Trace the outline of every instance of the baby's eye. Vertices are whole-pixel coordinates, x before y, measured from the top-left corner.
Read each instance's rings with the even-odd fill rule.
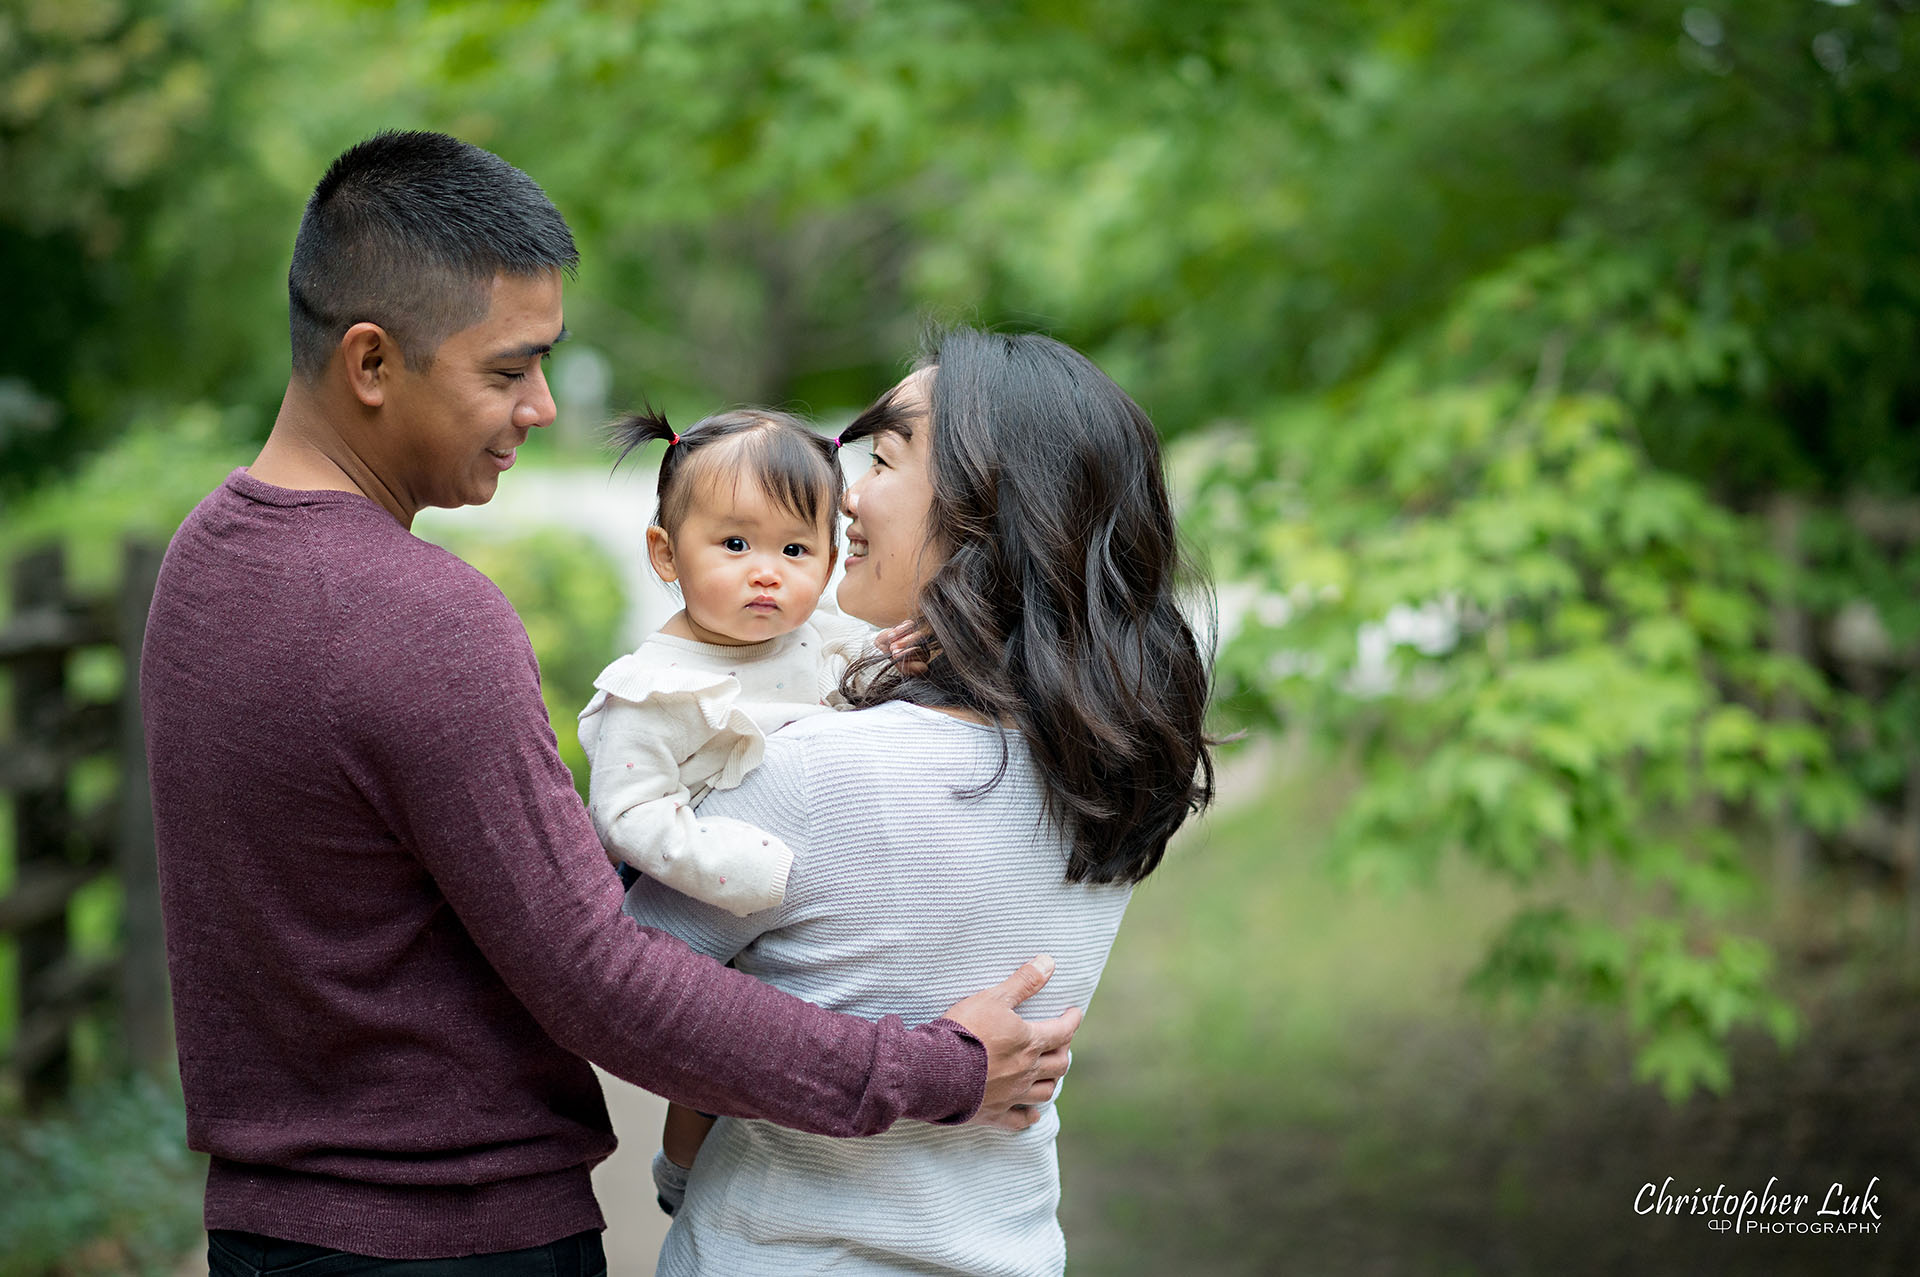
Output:
[[[805,545],[797,543],[791,543],[783,547],[783,554],[789,557],[797,558],[802,557],[808,553],[808,549]]]
[[[731,552],[745,552],[749,547],[745,539],[738,536],[732,536],[725,539],[722,544],[723,548]]]

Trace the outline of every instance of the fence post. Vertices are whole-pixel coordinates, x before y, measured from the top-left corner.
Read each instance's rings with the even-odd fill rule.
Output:
[[[51,776],[36,778],[13,794],[16,881],[27,882],[35,868],[59,869],[65,864],[64,850],[69,827],[64,769],[55,768]],[[68,712],[64,650],[25,655],[13,662],[13,738],[17,741],[53,740]],[[40,986],[57,972],[68,952],[67,917],[64,908],[17,931],[18,1031],[24,1036],[40,998]],[[64,554],[57,545],[21,557],[14,566],[12,585],[13,616],[22,617],[41,609],[57,609],[64,604]],[[36,1059],[25,1060],[20,1082],[24,1101],[32,1107],[63,1095],[70,1079],[70,1060],[65,1036]]]
[[[136,1068],[158,1072],[170,1067],[174,1043],[170,1017],[169,987],[159,897],[154,832],[138,681],[142,644],[162,551],[141,541],[129,540],[123,547],[121,584],[116,607],[116,630],[126,669],[120,708],[118,757],[121,771],[115,835],[116,868],[123,888],[123,921],[119,979],[122,1022],[130,1062]]]

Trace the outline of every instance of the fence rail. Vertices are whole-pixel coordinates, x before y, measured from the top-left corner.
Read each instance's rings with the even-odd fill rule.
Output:
[[[154,1068],[168,1060],[172,1045],[150,807],[137,685],[140,646],[160,557],[153,547],[131,542],[123,549],[121,586],[107,597],[83,598],[70,594],[62,551],[52,547],[23,556],[12,565],[12,615],[0,633],[0,665],[10,674],[12,727],[0,749],[0,790],[11,798],[15,869],[11,889],[0,900],[0,934],[15,944],[18,1019],[3,1061],[30,1105],[64,1094],[70,1082],[73,1027],[108,1003],[117,1003],[122,1036],[132,1062]],[[117,876],[123,890],[119,942],[113,953],[88,955],[75,951],[68,921],[74,896],[106,874]],[[84,701],[74,696],[67,667],[74,653],[98,647],[118,647],[126,668],[121,691],[112,702]],[[84,811],[75,809],[73,771],[83,761],[109,753],[118,760],[116,790],[110,798]]]

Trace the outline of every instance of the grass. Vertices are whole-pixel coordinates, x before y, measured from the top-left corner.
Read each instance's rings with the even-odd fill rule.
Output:
[[[1168,862],[1138,891],[1076,1050],[1074,1077],[1062,1100],[1063,1218],[1075,1277],[1159,1274],[1381,1274],[1906,1273],[1919,1264],[1920,1018],[1911,981],[1890,975],[1870,938],[1883,907],[1850,895],[1816,901],[1817,934],[1788,943],[1788,986],[1809,1020],[1804,1041],[1786,1055],[1762,1037],[1736,1042],[1734,1091],[1673,1106],[1630,1078],[1631,1050],[1615,1024],[1559,1012],[1522,1019],[1492,1011],[1461,992],[1464,979],[1511,899],[1483,878],[1445,874],[1435,889],[1393,898],[1349,892],[1324,870],[1322,854],[1343,786],[1295,759],[1248,801],[1185,835]],[[1685,1184],[1762,1189],[1771,1175],[1818,1199],[1833,1181],[1854,1191],[1879,1176],[1883,1231],[1874,1237],[1728,1238],[1696,1219],[1638,1216],[1631,1206],[1640,1185],[1672,1175]]]

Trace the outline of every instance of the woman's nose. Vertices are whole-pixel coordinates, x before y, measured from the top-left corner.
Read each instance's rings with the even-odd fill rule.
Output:
[[[860,479],[847,487],[843,495],[842,504],[842,511],[848,518],[857,518],[857,511],[858,491],[865,478],[864,474]]]

